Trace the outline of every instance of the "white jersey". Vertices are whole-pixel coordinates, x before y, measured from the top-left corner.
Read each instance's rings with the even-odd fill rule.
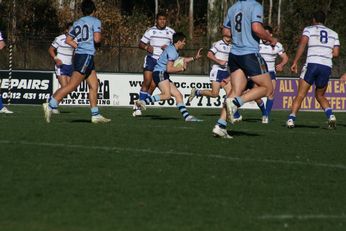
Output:
[[[225,43],[224,40],[220,40],[216,42],[215,42],[209,50],[214,54],[217,59],[225,61],[228,61],[231,50],[232,45],[230,44]],[[227,70],[227,67],[221,66],[217,64],[214,64],[212,68],[215,69]]]
[[[1,31],[0,32],[0,41],[1,41],[5,40],[3,39]]]
[[[278,42],[275,46],[274,48],[270,45],[268,45],[264,44],[262,40],[260,42],[259,48],[260,46],[260,51],[259,51],[264,60],[266,61],[269,73],[270,72],[276,72],[275,67],[275,61],[278,55],[280,55],[284,54],[285,51],[281,43]]]
[[[314,63],[328,66],[332,68],[332,60],[333,56],[332,52],[334,47],[340,46],[339,38],[337,33],[323,25],[314,25],[305,28],[303,32],[303,36],[307,36],[309,38],[308,47],[307,58],[306,63]]]
[[[173,34],[176,32],[171,28],[166,26],[163,30],[158,29],[155,25],[147,30],[143,36],[140,41],[146,44],[150,44],[154,49],[153,50],[153,54],[148,54],[157,60],[159,58],[163,51],[161,47],[167,45],[167,46],[171,43],[172,43],[173,38]]]
[[[72,63],[72,58],[74,50],[74,48],[67,44],[66,41],[66,36],[67,35],[63,34],[59,36],[55,38],[55,39],[51,45],[52,47],[56,48],[57,52],[57,58],[59,58],[62,62],[63,64],[67,65],[71,65]]]

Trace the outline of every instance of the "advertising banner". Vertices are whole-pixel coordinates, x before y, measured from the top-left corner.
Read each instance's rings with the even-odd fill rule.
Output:
[[[99,79],[98,104],[100,106],[129,106],[134,104],[134,101],[139,99],[139,92],[143,79],[142,74],[111,74],[101,73],[97,75]],[[192,107],[221,107],[225,94],[224,90],[220,90],[220,94],[217,98],[203,97],[196,97],[190,104],[186,103],[192,88],[205,89],[211,89],[211,84],[207,76],[198,76],[172,75],[170,78],[181,92],[183,96],[185,104]],[[76,90],[76,91],[70,94],[62,101],[61,105],[88,105],[89,103],[87,91],[89,90],[85,81]],[[174,98],[153,104],[153,106],[175,107],[176,104]],[[257,105],[253,102],[243,105],[243,108],[257,108]],[[58,82],[55,78],[54,83],[54,89],[58,88]],[[160,92],[157,88],[153,94],[159,94]]]
[[[299,79],[285,78],[279,78],[277,82],[275,93],[275,99],[273,107],[274,110],[287,110],[291,108],[294,99],[298,91],[298,87]],[[328,84],[326,92],[326,98],[329,100],[331,108],[336,111],[346,111],[346,92],[345,83],[341,82],[336,79],[331,79]],[[306,98],[302,101],[301,110],[312,111],[321,110],[320,104],[318,102],[315,98],[315,86],[312,86],[309,91]]]
[[[53,72],[27,71],[14,71],[11,80],[12,87],[11,96],[11,103],[16,104],[41,104],[47,100],[50,96],[59,86],[58,82]],[[101,73],[97,75],[99,79],[98,102],[98,106],[131,106],[139,97],[139,92],[142,82],[142,74],[109,73]],[[217,98],[203,97],[196,97],[190,104],[186,103],[192,88],[205,89],[210,89],[211,87],[208,76],[172,75],[171,80],[181,92],[183,96],[185,104],[190,107],[213,108],[221,107],[225,94],[224,90],[220,90],[220,94]],[[275,93],[274,110],[289,110],[298,91],[299,78],[278,78]],[[346,111],[346,90],[345,83],[332,78],[329,82],[326,92],[326,96],[334,111]],[[89,105],[88,94],[88,84],[84,81],[76,90],[68,95],[61,103],[61,105]],[[314,96],[315,87],[313,86],[308,93],[302,104],[301,110],[314,111],[321,110],[320,106]],[[1,87],[1,95],[5,104],[9,96],[8,89],[9,84],[8,71],[0,71]],[[175,107],[175,100],[171,99],[153,104],[153,106]],[[250,102],[241,107],[247,109],[258,109],[256,102]],[[157,88],[153,94],[157,94],[160,92]]]
[[[13,71],[11,81],[9,80],[9,76],[8,71],[0,71],[1,87],[0,93],[2,96],[4,103],[8,102],[9,95],[11,96],[11,104],[41,104],[47,100],[50,96],[52,92],[52,82],[53,72],[23,71]],[[12,87],[11,93],[9,94],[8,90],[10,82]]]

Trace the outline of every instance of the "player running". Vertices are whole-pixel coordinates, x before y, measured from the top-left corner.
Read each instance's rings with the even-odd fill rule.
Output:
[[[72,25],[72,23],[67,23],[65,29],[65,33],[60,35],[54,39],[53,43],[51,45],[48,50],[48,52],[52,59],[54,60],[55,64],[55,72],[61,87],[65,87],[68,83],[72,74],[73,70],[72,59],[74,48],[68,44],[66,42],[67,34],[69,30]],[[54,109],[53,108],[52,113],[56,114],[60,113],[58,109]]]
[[[274,100],[274,93],[276,86],[276,71],[281,72],[282,72],[284,67],[287,63],[289,58],[280,42],[277,42],[275,46],[274,47],[270,45],[271,44],[264,40],[261,40],[260,43],[260,51],[259,51],[264,60],[266,61],[268,69],[272,82],[273,86],[273,90],[272,94],[267,97],[267,99],[264,112],[261,108],[262,112],[262,123],[266,124],[269,123],[269,118],[272,108]],[[273,37],[273,31],[272,27],[268,26],[264,26],[264,28],[269,35]],[[276,64],[276,58],[279,56],[281,59],[280,63]],[[257,102],[259,105],[259,107],[264,106],[263,102]]]
[[[326,91],[332,68],[332,58],[339,56],[340,46],[339,38],[337,33],[324,25],[326,16],[323,11],[318,11],[312,14],[312,26],[305,27],[301,37],[296,55],[290,70],[297,74],[298,62],[304,51],[306,46],[308,46],[307,59],[305,64],[302,69],[300,77],[297,96],[295,98],[293,102],[291,112],[286,123],[288,128],[293,128],[295,125],[296,116],[301,106],[301,104],[311,86],[315,84],[316,87],[315,92],[315,97],[323,109],[328,120],[328,128],[336,128],[336,118],[328,101],[325,96]]]
[[[106,118],[101,115],[97,106],[97,102],[98,80],[93,60],[96,51],[94,43],[101,43],[101,21],[95,17],[96,8],[94,2],[91,0],[83,0],[81,7],[82,12],[84,16],[74,22],[73,26],[66,38],[66,43],[75,48],[75,53],[73,63],[74,67],[74,71],[68,84],[64,87],[57,90],[50,99],[48,103],[44,103],[43,106],[45,118],[47,123],[50,123],[52,110],[58,108],[58,105],[65,96],[75,90],[83,80],[86,80],[89,87],[89,97],[91,109],[91,123],[106,123],[112,121]]]
[[[156,25],[147,30],[141,39],[139,43],[139,47],[147,52],[147,55],[145,56],[143,70],[144,68],[143,77],[143,81],[139,95],[139,100],[144,100],[151,96],[156,87],[155,83],[152,81],[153,77],[153,71],[158,59],[164,50],[168,45],[172,43],[172,37],[175,32],[173,29],[167,26],[167,15],[163,12],[159,12],[156,16]],[[133,116],[140,116],[142,113],[140,109],[134,105],[133,112]]]
[[[277,39],[268,34],[263,27],[263,7],[256,0],[246,0],[242,1],[238,1],[229,8],[226,18],[224,22],[223,34],[232,37],[232,47],[228,62],[229,67],[231,74],[231,80],[232,90],[225,103],[226,108],[222,108],[220,117],[215,126],[212,132],[215,137],[232,138],[227,132],[226,128],[227,124],[226,119],[227,117],[233,124],[234,120],[234,114],[244,103],[267,96],[272,94],[273,88],[264,59],[259,55],[259,39],[265,40],[273,46],[277,44]],[[248,91],[242,95],[247,83],[247,76],[258,86]]]
[[[228,58],[232,47],[231,42],[231,38],[224,35],[222,39],[214,43],[208,52],[207,56],[210,60],[214,62],[214,63],[210,72],[209,78],[211,82],[212,89],[200,89],[192,88],[190,95],[187,102],[191,102],[196,96],[206,96],[210,97],[215,98],[219,96],[220,88],[224,89],[227,96],[231,90],[230,75],[227,68]],[[242,118],[237,110],[235,117],[235,122],[240,121]]]
[[[144,100],[135,101],[136,106],[142,110],[146,110],[146,105],[151,103],[169,99],[173,96],[176,101],[176,105],[178,109],[181,113],[185,121],[191,122],[195,122],[202,121],[189,114],[183,101],[183,96],[174,84],[169,78],[171,73],[177,73],[182,72],[186,70],[187,64],[200,58],[201,58],[200,49],[197,53],[195,57],[184,57],[184,62],[182,66],[174,66],[174,61],[178,60],[179,56],[178,51],[183,49],[186,43],[186,37],[182,32],[178,32],[173,35],[173,44],[169,45],[163,52],[158,60],[153,72],[153,80],[160,90],[161,94],[156,95],[149,97]]]
[[[219,93],[221,86],[225,91],[227,95],[231,89],[230,78],[229,73],[227,67],[228,58],[231,48],[231,38],[226,36],[225,35],[222,39],[214,43],[208,52],[207,56],[210,60],[214,62],[210,74],[209,78],[211,82],[212,89],[200,89],[192,88],[190,95],[187,102],[191,102],[196,96],[206,96],[214,98],[219,97]]]

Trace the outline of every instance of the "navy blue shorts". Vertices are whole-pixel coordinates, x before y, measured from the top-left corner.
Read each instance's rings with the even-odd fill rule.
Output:
[[[324,65],[312,63],[309,63],[303,67],[301,75],[301,78],[305,80],[308,84],[313,85],[315,82],[316,87],[319,88],[323,88],[327,86],[328,84],[329,79],[331,75],[331,67]]]
[[[246,90],[251,89],[255,86],[255,83],[250,79],[248,79],[246,87]]]
[[[240,69],[244,72],[246,76],[251,77],[268,73],[268,70],[267,65],[265,61],[259,53],[256,53],[244,55],[235,55],[231,53],[230,53],[228,62],[229,68],[231,73],[239,69]]]
[[[74,71],[76,71],[82,74],[83,76],[84,74],[86,78],[91,74],[92,70],[95,70],[94,62],[93,58],[95,57],[93,55],[83,54],[75,54],[74,57]]]
[[[230,76],[229,72],[227,71],[222,70],[214,68],[213,68],[210,73],[210,78],[209,76],[210,81],[214,81],[220,83],[222,82]]]
[[[149,71],[153,72],[154,68],[157,63],[157,60],[155,59],[151,56],[147,55],[147,57],[146,55],[144,61],[144,65],[143,67],[145,71]]]
[[[166,72],[162,72],[157,71],[153,72],[153,80],[157,86],[159,83],[160,82],[168,79],[170,81],[169,77],[170,77],[168,73]]]
[[[55,66],[55,72],[57,76],[69,76],[69,78],[72,74],[73,70],[73,65],[69,65],[63,64],[59,66]]]

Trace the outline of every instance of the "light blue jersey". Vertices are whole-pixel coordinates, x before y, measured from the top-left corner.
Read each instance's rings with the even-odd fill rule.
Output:
[[[172,61],[174,62],[179,56],[179,54],[177,50],[173,44],[170,44],[163,52],[160,56],[154,69],[154,73],[155,71],[162,72],[166,72],[167,70],[167,65],[168,61]]]
[[[98,19],[94,17],[90,16],[86,16],[81,18],[74,22],[72,29],[69,31],[69,35],[74,39],[76,39],[78,46],[76,50],[75,49],[75,53],[79,54],[83,54],[94,55],[96,50],[95,51],[94,38],[94,33],[97,32],[101,32],[101,21]]]
[[[252,31],[252,23],[256,22],[263,23],[263,7],[255,0],[240,0],[230,7],[224,22],[224,27],[230,29],[232,34],[232,46],[231,53],[238,55],[244,55],[259,52],[259,39]]]

